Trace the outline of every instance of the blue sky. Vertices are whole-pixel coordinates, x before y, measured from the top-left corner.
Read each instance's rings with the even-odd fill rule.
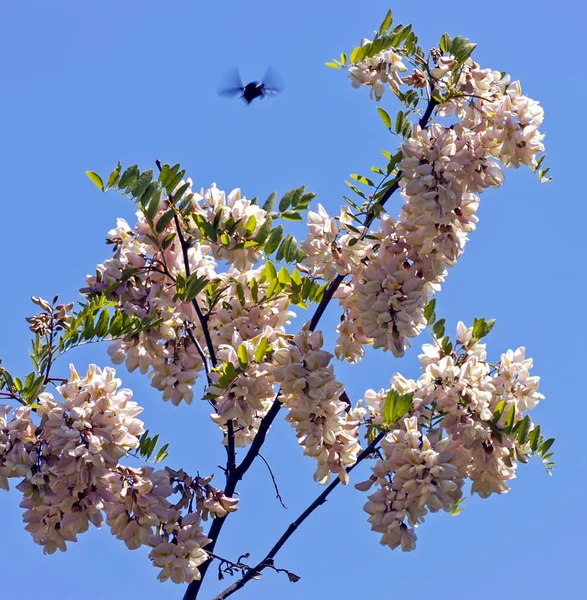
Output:
[[[577,422],[584,399],[584,232],[587,213],[582,173],[582,105],[585,8],[579,2],[495,1],[489,4],[469,1],[398,3],[387,1],[320,3],[303,0],[288,4],[265,0],[213,3],[179,1],[21,2],[0,4],[0,69],[3,191],[1,236],[0,355],[11,372],[27,373],[28,330],[24,318],[32,313],[31,295],[75,300],[86,275],[110,253],[102,241],[118,215],[132,218],[132,210],[118,195],[101,195],[83,174],[87,168],[107,175],[118,161],[151,169],[156,158],[185,166],[198,188],[216,182],[223,190],[240,186],[247,197],[260,196],[305,184],[332,213],[339,209],[349,172],[364,173],[397,143],[383,127],[366,90],[353,90],[344,74],[326,68],[323,63],[369,36],[391,6],[397,22],[412,23],[424,47],[436,45],[442,32],[468,37],[479,45],[474,56],[482,66],[506,71],[545,107],[546,154],[555,181],[541,186],[528,170],[508,171],[505,188],[483,194],[478,228],[438,298],[437,312],[452,325],[479,315],[498,319],[488,342],[491,356],[525,344],[546,397],[534,414],[548,434],[556,437],[557,467],[551,479],[536,462],[520,467],[511,493],[486,500],[470,499],[459,518],[433,514],[418,532],[418,550],[405,555],[380,546],[362,511],[365,495],[353,489],[339,489],[319,512],[315,513],[278,556],[277,564],[303,577],[295,586],[273,572],[241,591],[240,599],[366,597],[375,600],[429,593],[442,600],[474,595],[477,600],[525,595],[539,599],[570,596],[583,588],[587,459]],[[64,554],[45,557],[23,529],[17,492],[0,494],[3,540],[0,550],[3,597],[18,597],[26,590],[46,600],[92,598],[180,599],[183,588],[158,582],[144,550],[130,552],[106,530],[88,532]],[[232,518],[216,551],[233,558],[248,551],[259,558],[321,489],[311,481],[312,461],[301,456],[292,428],[281,422],[275,426],[265,452],[276,473],[288,511],[276,503],[264,465],[257,465],[241,488],[241,509]],[[179,408],[163,403],[144,378],[118,371],[145,409],[144,421],[172,445],[168,464],[207,474],[223,460],[218,431],[209,420],[205,402]],[[354,400],[367,388],[385,387],[394,371],[417,377],[416,349],[399,362],[388,354],[373,354],[356,369],[340,364],[336,370]],[[287,83],[283,95],[250,105],[218,98],[215,92],[223,71],[237,65],[246,80],[259,78],[271,64]],[[105,347],[92,347],[71,357],[77,365],[108,364]],[[211,598],[222,586],[211,575],[202,598]],[[391,112],[394,106],[388,96],[383,105]],[[334,324],[335,312],[324,323]]]

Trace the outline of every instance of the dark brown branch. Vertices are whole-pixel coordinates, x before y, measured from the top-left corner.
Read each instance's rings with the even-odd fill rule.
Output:
[[[204,316],[197,301],[197,298],[193,298],[192,303],[196,313],[205,338],[210,360],[212,367],[216,367],[217,361],[215,350],[208,325],[208,315]],[[227,488],[232,474],[236,469],[236,454],[233,423],[230,420],[227,424],[227,459],[226,468]],[[191,273],[188,250],[189,246],[184,237],[179,217],[177,212],[173,206],[173,198],[170,193],[169,201],[174,211],[174,221],[182,253],[184,264],[186,280],[190,277]],[[209,378],[209,367],[202,352],[206,372]],[[155,161],[160,172],[162,168],[160,160]],[[195,342],[196,337],[192,334],[191,339]],[[200,353],[199,345],[196,342],[196,347]]]
[[[274,567],[274,558],[280,550],[303,522],[320,506],[325,503],[329,495],[340,483],[340,479],[338,476],[301,514],[295,521],[291,523],[277,542],[261,562],[257,564],[254,568],[249,569],[240,579],[216,596],[213,600],[223,600],[233,594],[244,586],[249,581],[257,576],[265,569]],[[350,473],[358,464],[375,451],[377,446],[387,432],[384,431],[379,434],[359,455],[355,464],[345,470]]]
[[[239,466],[227,478],[227,483],[224,492],[227,496],[232,496],[238,483],[243,477],[259,454],[261,448],[266,438],[267,433],[282,405],[278,394],[269,411],[262,420],[258,431],[245,457]],[[314,331],[338,288],[345,277],[338,275],[327,288],[310,322],[309,329]],[[183,600],[195,600],[198,594],[211,561],[206,561],[200,568],[200,579],[189,584],[184,596]],[[214,519],[208,535],[212,540],[209,546],[209,551],[213,550],[226,518],[226,517]],[[438,101],[433,98],[430,98],[426,109],[419,122],[420,128],[425,128]],[[397,176],[399,180],[391,186],[383,195],[376,207],[383,207],[391,197],[399,188],[400,171]],[[376,217],[378,213],[376,208],[372,207],[366,216],[364,224],[367,228]],[[326,496],[338,485],[339,479],[329,486],[324,492],[328,492],[320,504],[325,501]],[[304,521],[308,515],[302,515]],[[254,576],[252,574],[247,581]]]
[[[259,456],[266,465],[271,477],[276,494],[276,497],[284,509],[288,509],[287,508],[284,503],[277,484],[275,476],[269,463],[259,451]]]
[[[192,342],[195,346],[203,362],[205,371],[209,385],[211,384],[210,375],[210,369],[208,364],[208,360],[199,342],[189,327],[186,330]]]
[[[258,454],[265,440],[268,429],[279,411],[282,403],[276,398],[268,412],[262,420],[258,431],[245,457],[239,466],[228,476],[224,494],[229,497],[233,496],[237,485],[249,468]],[[190,583],[184,595],[183,600],[194,600],[196,599],[211,561],[207,561],[200,566],[200,579]],[[206,548],[207,551],[213,551],[227,516],[214,519],[207,536],[212,540]]]

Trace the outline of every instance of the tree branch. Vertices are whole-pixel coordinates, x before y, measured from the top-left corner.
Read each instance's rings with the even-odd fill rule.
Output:
[[[263,455],[259,451],[259,456],[266,465],[271,477],[276,494],[276,498],[277,498],[284,509],[288,509],[287,508],[284,503],[279,490],[274,474],[270,465]]]
[[[279,392],[267,414],[263,417],[258,431],[245,457],[239,466],[228,476],[224,493],[228,496],[232,496],[238,483],[243,477],[259,454],[261,448],[266,438],[267,433],[282,405],[279,399]],[[344,276],[337,275],[325,292],[310,322],[309,329],[314,331],[338,288],[344,279]],[[207,561],[200,566],[200,579],[189,584],[184,596],[183,600],[195,600],[198,594],[211,561]],[[213,550],[226,518],[226,516],[222,518],[215,518],[207,536],[213,540],[208,547],[211,552]],[[426,128],[435,106],[439,103],[433,98],[429,98],[426,110],[419,121],[420,128]],[[378,207],[383,207],[391,197],[399,188],[400,172],[398,176],[398,181],[385,192],[377,204]],[[367,228],[377,216],[377,212],[373,206],[366,216],[364,224]],[[339,483],[338,479],[325,490],[326,494],[320,503],[324,502],[326,497]],[[308,515],[304,515],[300,523],[316,508],[314,507]],[[221,600],[218,596],[216,600]],[[286,539],[291,535],[292,531]]]
[[[197,298],[193,298],[192,303],[196,313],[205,338],[210,360],[212,367],[216,367],[217,361],[215,350],[208,325],[208,317],[204,316],[197,301]],[[233,472],[236,470],[236,454],[233,423],[231,419],[227,424],[227,457],[226,470],[227,488]],[[169,201],[174,211],[174,221],[182,253],[185,271],[186,280],[190,277],[191,271],[189,261],[189,245],[184,238],[182,229],[178,214],[173,205],[173,196],[169,193]],[[196,347],[203,358],[206,372],[209,378],[210,370],[201,348],[192,332],[191,339],[196,343]],[[160,160],[155,161],[160,172],[162,168]]]
[[[300,515],[295,521],[291,523],[283,534],[261,562],[249,570],[237,581],[215,597],[213,600],[224,600],[243,587],[249,581],[258,576],[265,568],[273,568],[274,564],[274,559],[279,551],[298,528],[318,507],[325,503],[329,495],[340,483],[340,478],[337,477]],[[361,462],[369,455],[375,451],[377,446],[387,432],[385,431],[379,434],[359,455],[355,464],[347,468],[345,472],[349,473]]]

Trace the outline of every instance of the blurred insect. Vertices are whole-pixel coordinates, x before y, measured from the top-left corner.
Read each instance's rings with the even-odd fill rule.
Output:
[[[248,105],[256,98],[262,98],[268,95],[275,95],[283,90],[279,75],[270,67],[267,71],[262,81],[254,81],[247,84],[243,85],[238,69],[233,69],[225,78],[224,83],[219,90],[219,95],[227,97],[239,96],[244,99]]]

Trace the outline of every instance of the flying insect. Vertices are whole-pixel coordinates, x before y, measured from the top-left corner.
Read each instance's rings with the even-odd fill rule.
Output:
[[[234,69],[229,73],[225,79],[225,84],[219,90],[219,95],[226,97],[233,97],[238,96],[244,100],[248,106],[255,98],[262,98],[268,95],[274,95],[282,91],[283,87],[280,81],[278,74],[270,67],[267,71],[262,81],[254,81],[247,84],[243,85],[238,69]]]

